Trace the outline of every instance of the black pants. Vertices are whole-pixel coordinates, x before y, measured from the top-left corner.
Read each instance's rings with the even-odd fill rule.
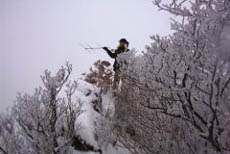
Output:
[[[114,76],[113,89],[114,89],[118,88],[121,77],[121,72],[118,68],[115,72]]]

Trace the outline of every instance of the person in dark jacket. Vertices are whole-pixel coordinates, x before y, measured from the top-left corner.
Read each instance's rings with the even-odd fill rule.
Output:
[[[113,67],[114,71],[118,70],[119,68],[119,64],[117,63],[117,59],[116,59],[118,55],[122,53],[130,51],[129,50],[128,48],[129,44],[129,43],[126,39],[122,38],[124,39],[120,39],[118,48],[114,51],[116,52],[112,52],[112,51],[107,48],[109,47],[103,47],[103,48],[108,54],[111,58],[115,59],[115,61]]]
[[[117,87],[117,83],[119,83],[120,79],[120,72],[119,67],[120,67],[117,61],[117,59],[118,55],[122,53],[127,52],[129,51],[128,46],[129,46],[129,42],[124,38],[123,38],[119,40],[119,45],[117,49],[113,52],[107,47],[103,47],[103,48],[108,54],[111,58],[115,59],[114,66],[113,64],[113,69],[115,73],[114,78],[114,83],[113,87],[115,88]]]

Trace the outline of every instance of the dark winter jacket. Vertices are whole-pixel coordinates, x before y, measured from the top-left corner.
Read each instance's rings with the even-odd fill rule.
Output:
[[[106,50],[108,54],[111,58],[115,59],[115,60],[113,67],[114,72],[115,71],[119,69],[119,65],[117,61],[117,56],[122,53],[127,52],[130,50],[128,49],[124,49],[126,48],[118,47],[120,48],[116,49],[114,53],[112,52],[110,51],[112,50],[106,49]]]

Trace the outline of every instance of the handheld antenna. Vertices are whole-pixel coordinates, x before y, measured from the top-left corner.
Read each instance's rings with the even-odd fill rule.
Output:
[[[84,45],[80,43],[78,44],[84,49],[89,51],[92,50],[99,50],[103,48],[101,47],[92,47],[89,45],[88,44]]]

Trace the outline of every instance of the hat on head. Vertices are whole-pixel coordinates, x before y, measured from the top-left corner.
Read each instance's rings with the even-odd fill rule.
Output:
[[[129,42],[124,38],[123,38],[118,41],[121,42],[128,44],[126,45],[129,45]]]

